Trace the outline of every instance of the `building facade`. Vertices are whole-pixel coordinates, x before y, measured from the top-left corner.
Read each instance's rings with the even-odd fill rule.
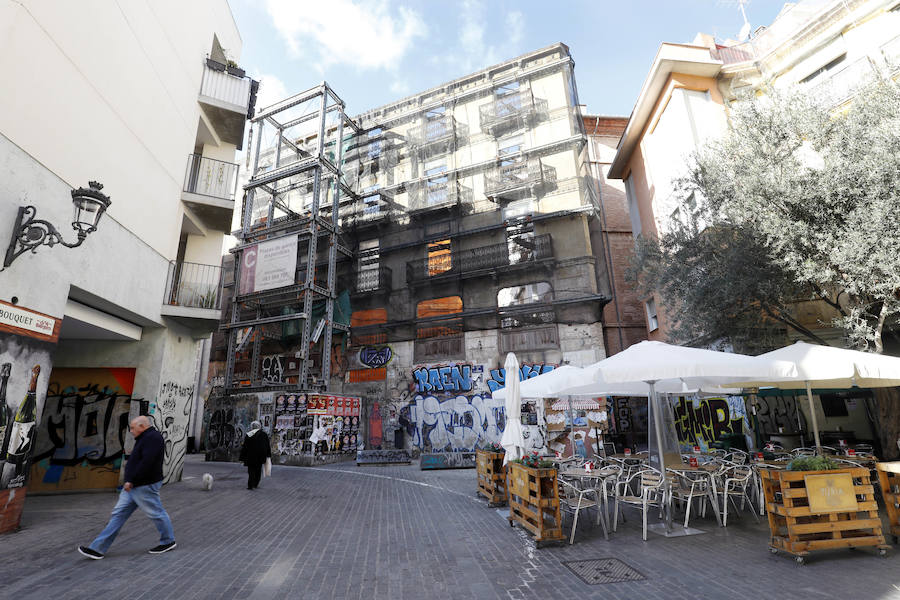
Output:
[[[348,119],[334,91],[324,85],[262,110],[254,121],[256,167],[248,184],[240,236],[224,292],[231,301],[221,335],[215,338],[210,372],[215,378],[208,403],[207,451],[214,457],[233,458],[235,447],[223,448],[226,439],[237,440],[249,417],[275,409],[274,440],[282,461],[290,462],[311,451],[309,437],[324,424],[307,408],[307,393],[325,392],[361,399],[360,425],[342,418],[326,420],[332,449],[389,448],[400,444],[424,452],[470,450],[500,439],[505,424],[503,404],[490,395],[510,376],[531,377],[565,363],[584,366],[605,357],[603,311],[611,296],[596,180],[592,177],[585,123],[578,103],[573,61],[566,46],[558,43]],[[535,407],[528,442],[533,448],[555,447],[536,425],[541,407]],[[517,353],[521,373],[507,375],[502,367],[507,352]],[[598,148],[610,145],[615,132],[603,130]],[[280,413],[291,402],[296,410]]]
[[[25,429],[14,424],[31,417],[27,436],[5,435],[1,528],[16,527],[26,489],[39,492],[116,488],[124,455],[132,441],[127,429],[129,417],[147,413],[166,439],[165,481],[180,480],[201,361],[202,341],[219,324],[220,250],[230,225],[237,182],[235,151],[242,146],[244,125],[254,106],[256,86],[236,65],[242,42],[226,0],[195,2],[135,2],[125,5],[25,2],[0,2],[4,49],[0,62],[17,89],[0,99],[0,168],[4,201],[0,203],[0,222],[8,236],[19,216],[47,221],[60,232],[57,239],[35,220],[12,245],[0,275],[0,371],[6,401],[0,412],[7,433]],[[77,234],[71,230],[73,188],[87,188],[89,179],[99,181],[112,204],[80,246],[70,249],[52,241],[74,242]],[[34,411],[23,409],[34,372]],[[27,461],[13,465],[13,456],[27,446]]]
[[[736,99],[740,90],[752,90],[768,84],[777,88],[798,86],[838,108],[849,101],[858,88],[876,76],[897,76],[900,70],[900,5],[894,0],[806,0],[787,4],[769,27],[759,27],[747,42],[717,41],[710,35],[698,34],[691,44],[663,43],[658,51],[609,168],[608,177],[624,181],[634,237],[659,235],[684,201],[674,192],[673,181],[686,172],[687,157],[707,140],[726,132],[728,104]],[[821,322],[829,322],[836,314],[823,302],[800,302],[795,307],[797,321],[827,337],[838,338],[838,330],[822,330]],[[667,340],[669,329],[664,297],[643,298],[650,339]]]

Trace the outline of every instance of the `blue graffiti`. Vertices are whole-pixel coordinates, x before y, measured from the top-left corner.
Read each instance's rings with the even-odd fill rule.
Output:
[[[523,381],[551,371],[555,369],[557,365],[543,364],[525,364],[520,367],[519,380]],[[495,369],[490,370],[490,378],[486,382],[489,388],[492,393],[504,387],[505,383],[505,368]]]
[[[392,349],[388,346],[365,346],[359,352],[359,361],[363,364],[371,368],[376,368],[383,367],[389,363],[392,357]]]
[[[421,367],[413,371],[417,393],[431,393],[438,392],[455,393],[471,391],[473,386],[471,377],[472,365],[451,365],[453,366],[430,367]]]
[[[405,406],[401,408],[400,413],[407,421],[406,430],[413,446],[424,451],[473,451],[487,443],[500,442],[506,423],[504,402],[476,394],[470,397],[462,396],[438,398],[434,396],[417,395]]]

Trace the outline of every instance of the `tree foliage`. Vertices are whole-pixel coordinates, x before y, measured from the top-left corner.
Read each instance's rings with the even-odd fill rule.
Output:
[[[840,312],[835,324],[844,330],[851,345],[881,352],[883,330],[900,312],[900,88],[891,80],[880,80],[859,91],[851,103],[841,111],[798,90],[785,92],[768,89],[765,93],[740,99],[731,106],[729,132],[699,150],[678,188],[683,199],[681,210],[658,240],[645,240],[639,247],[633,275],[645,291],[658,290],[666,301],[678,342],[701,335],[729,338],[743,348],[753,340],[762,340],[780,328],[790,327],[813,339],[817,336],[792,318],[791,302],[819,298]]]

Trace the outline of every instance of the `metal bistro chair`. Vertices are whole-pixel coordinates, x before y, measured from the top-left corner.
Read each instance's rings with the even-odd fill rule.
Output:
[[[692,505],[694,499],[700,499],[699,508],[701,517],[705,517],[707,505],[710,499],[710,473],[701,471],[694,472],[672,469],[672,472],[675,476],[674,484],[670,491],[671,499],[686,502],[684,528],[688,528]]]
[[[597,512],[596,522],[601,525],[604,533],[604,538],[608,540],[608,533],[605,522],[601,517],[599,500],[594,489],[580,489],[572,483],[559,478],[558,481],[559,491],[560,509],[566,512],[573,514],[573,520],[569,542],[570,546],[573,543],[578,521],[580,511],[584,509],[595,508]],[[593,500],[590,496],[594,496]]]
[[[749,505],[751,513],[757,522],[760,521],[748,491],[755,491],[756,485],[752,466],[737,466],[729,469],[723,475],[724,482],[721,489],[723,508],[723,526],[727,526],[729,500],[736,510],[744,510],[745,503]],[[736,497],[742,500],[739,508],[737,504]]]
[[[645,468],[616,483],[616,492],[613,525],[613,532],[617,530],[619,510],[619,504],[626,504],[641,508],[643,523],[642,540],[647,541],[647,513],[650,508],[657,508],[662,512],[666,503],[665,480],[662,474],[656,469]],[[636,485],[635,489],[639,491],[639,495],[635,493],[630,493],[632,484]]]

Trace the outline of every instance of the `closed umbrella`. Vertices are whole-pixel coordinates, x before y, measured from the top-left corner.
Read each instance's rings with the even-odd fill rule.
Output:
[[[525,449],[524,438],[521,425],[521,403],[518,361],[513,353],[508,353],[505,363],[505,398],[506,422],[500,445],[505,448],[504,465],[511,460],[517,459],[524,455]]]
[[[762,378],[734,380],[728,384],[738,387],[773,387],[781,389],[805,389],[807,397],[817,451],[821,454],[821,446],[817,420],[812,400],[812,387],[826,388],[877,387],[889,387],[900,386],[900,358],[813,344],[799,341],[794,344],[762,355],[758,358],[790,362],[796,366],[796,374],[788,378]]]

